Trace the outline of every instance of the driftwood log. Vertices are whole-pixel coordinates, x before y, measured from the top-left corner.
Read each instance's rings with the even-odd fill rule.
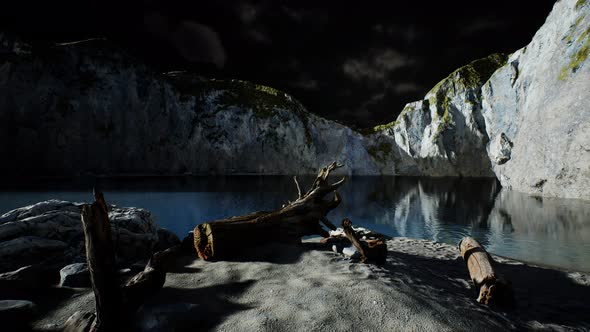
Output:
[[[504,279],[499,277],[494,268],[494,262],[492,258],[480,244],[473,237],[464,237],[459,243],[459,248],[461,255],[466,263],[472,281],[478,293],[477,302],[482,303],[487,305],[491,304],[508,305],[512,303],[513,299],[513,295],[510,282]]]
[[[139,273],[122,287],[120,286],[115,263],[115,256],[108,217],[108,208],[102,193],[95,191],[94,195],[95,200],[92,204],[84,206],[81,213],[85,239],[85,246],[88,266],[93,290],[95,295],[96,313],[88,313],[76,312],[65,322],[64,331],[69,332],[108,331],[130,331],[132,322],[130,319],[147,297],[152,295],[164,285],[166,274],[165,269],[169,260],[180,250],[180,245],[168,249],[162,252],[154,253],[143,271]]]
[[[115,258],[111,233],[110,224],[108,220],[108,209],[102,193],[96,191],[94,194],[95,200],[92,204],[83,206],[81,215],[85,238],[85,246],[88,266],[90,273],[92,287],[95,296],[96,312],[96,317],[93,329],[100,331],[109,331],[118,329],[120,323],[123,318],[122,313],[121,291],[117,280]]]
[[[220,260],[237,256],[245,248],[250,248],[264,243],[275,242],[299,243],[302,236],[313,235],[329,236],[328,232],[322,228],[320,222],[328,228],[333,230],[337,228],[325,218],[327,213],[338,206],[342,200],[336,191],[345,181],[345,177],[331,185],[327,180],[330,173],[343,165],[334,162],[328,166],[321,168],[310,189],[304,195],[295,176],[294,180],[298,195],[297,199],[274,211],[264,211],[200,224],[194,228],[194,246],[200,258],[207,260]],[[330,193],[333,193],[333,198],[329,200],[323,198]]]
[[[358,251],[362,262],[367,263],[383,264],[386,262],[387,252],[387,246],[383,238],[362,240],[353,229],[351,220],[345,218],[342,222],[343,230],[346,236]]]

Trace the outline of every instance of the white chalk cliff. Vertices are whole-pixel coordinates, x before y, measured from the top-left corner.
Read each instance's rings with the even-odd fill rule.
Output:
[[[205,79],[181,73],[163,74],[155,72],[106,41],[91,41],[62,45],[31,45],[0,33],[0,153],[3,157],[0,167],[2,174],[74,175],[87,174],[112,175],[135,174],[312,174],[321,166],[335,159],[345,164],[344,173],[364,175],[403,175],[489,177],[496,176],[504,187],[528,193],[571,198],[590,199],[590,67],[587,60],[590,50],[590,3],[585,0],[560,0],[529,45],[510,55],[495,54],[460,68],[436,85],[422,100],[408,104],[394,122],[359,132],[309,113],[294,97],[272,88],[238,80],[224,81]]]

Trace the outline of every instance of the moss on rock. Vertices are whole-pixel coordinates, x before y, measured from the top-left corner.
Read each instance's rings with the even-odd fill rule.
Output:
[[[575,73],[583,64],[587,59],[590,53],[590,26],[576,39],[576,43],[580,44],[578,49],[569,59],[568,63],[562,67],[558,76],[558,79],[562,81],[566,80],[570,73]],[[571,39],[571,35],[567,37]],[[576,23],[579,24],[579,22]]]
[[[492,75],[497,69],[505,65],[508,59],[508,55],[501,53],[495,53],[484,58],[475,60],[468,64],[456,70],[432,88],[427,95],[437,96],[438,98],[441,88],[446,95],[446,90],[459,85],[458,87],[462,86],[465,88],[477,88],[484,84]]]
[[[367,148],[367,152],[376,160],[380,161],[381,162],[385,162],[386,159],[387,161],[387,156],[393,151],[393,147],[391,143],[387,142],[382,142],[376,145],[373,145]]]
[[[359,130],[360,133],[364,135],[370,135],[389,129],[395,127],[398,123],[399,122],[396,120],[385,124],[379,125],[369,128],[367,128]]]

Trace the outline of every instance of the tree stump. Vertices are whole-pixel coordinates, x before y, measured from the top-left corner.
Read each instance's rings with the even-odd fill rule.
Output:
[[[118,330],[122,317],[122,313],[121,292],[117,280],[115,265],[115,259],[107,206],[102,193],[95,191],[95,201],[90,205],[83,206],[81,216],[85,237],[85,245],[88,267],[90,272],[92,287],[95,295],[96,313],[96,318],[93,326],[91,330],[102,331],[109,331]]]
[[[461,255],[466,263],[472,281],[478,292],[477,302],[485,304],[497,304],[504,305],[511,304],[513,300],[513,295],[510,282],[498,276],[494,268],[494,262],[492,258],[478,242],[473,237],[464,237],[459,243],[459,248]]]
[[[77,312],[70,317],[66,323],[64,330],[70,332],[105,331],[128,331],[133,323],[130,319],[145,299],[161,288],[165,281],[167,263],[180,249],[180,245],[168,249],[154,254],[143,271],[130,280],[125,286],[120,287],[115,267],[115,258],[108,215],[108,209],[102,193],[95,191],[94,195],[95,200],[92,204],[84,206],[81,213],[85,239],[85,248],[92,286],[95,296],[96,314]]]
[[[335,190],[345,182],[345,178],[331,184],[326,181],[331,171],[344,166],[334,162],[328,166],[321,168],[310,189],[304,195],[295,176],[294,180],[298,194],[298,198],[275,211],[263,211],[241,216],[233,217],[221,220],[203,223],[194,228],[194,246],[200,258],[207,260],[219,260],[234,257],[244,249],[271,242],[294,243],[299,243],[302,236],[313,235],[330,236],[320,223],[331,229],[336,229],[326,218],[327,213],[338,206],[342,200]],[[325,195],[333,192],[332,200],[324,200]]]

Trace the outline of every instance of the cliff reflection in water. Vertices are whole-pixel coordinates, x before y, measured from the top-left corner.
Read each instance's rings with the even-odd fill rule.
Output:
[[[578,270],[590,271],[590,201],[535,197],[501,188],[494,179],[416,178],[353,178],[348,186],[344,189],[342,209],[330,215],[334,219],[349,215],[357,223],[390,235],[427,239],[456,245],[463,236],[473,236],[495,254],[533,262]]]
[[[338,226],[344,217],[351,218],[354,225],[363,226],[388,235],[427,239],[455,245],[465,235],[473,236],[491,252],[512,258],[573,269],[590,271],[590,202],[573,200],[540,198],[501,189],[494,179],[427,178],[414,177],[351,177],[339,191],[343,200],[342,205],[328,215],[330,220]],[[160,225],[173,231],[182,237],[198,223],[257,211],[274,209],[296,198],[296,190],[291,177],[281,176],[235,176],[225,177],[138,178],[109,180],[100,180],[99,186],[103,189],[108,202],[123,206],[136,206],[150,210]],[[91,188],[96,183],[36,183],[27,187],[20,183],[0,188],[0,215],[15,208],[54,198],[73,201],[88,201],[91,197]],[[302,188],[307,188],[313,179],[301,177]]]

